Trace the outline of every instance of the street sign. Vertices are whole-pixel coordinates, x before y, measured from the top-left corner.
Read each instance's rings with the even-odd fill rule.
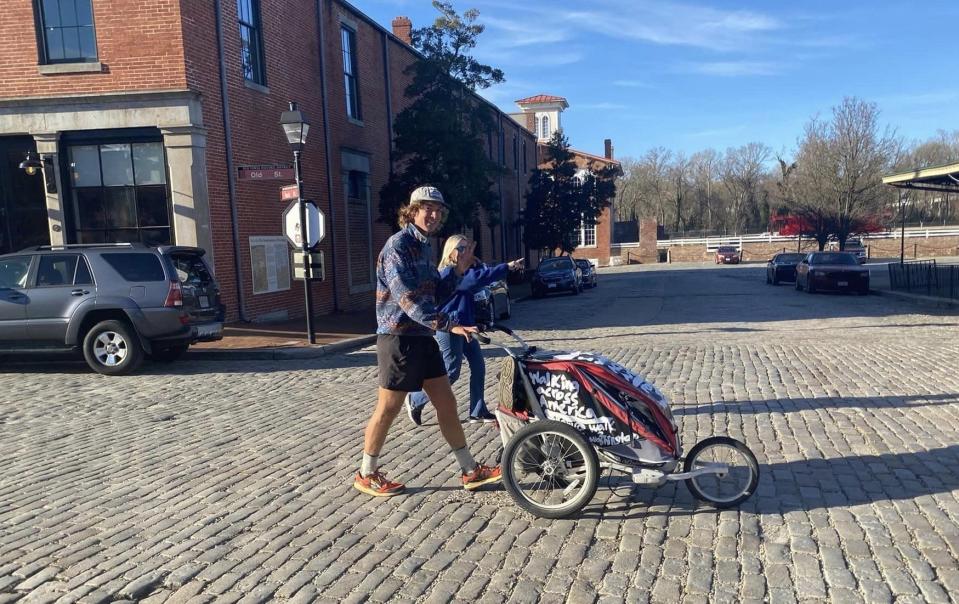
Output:
[[[323,251],[315,252],[309,254],[310,258],[311,280],[318,281],[325,281],[325,265]],[[294,252],[294,256],[296,260],[294,264],[294,279],[303,280],[306,272],[301,254]]]
[[[315,206],[312,201],[305,201],[306,211],[307,237],[307,247],[313,248],[325,238],[325,214]],[[302,246],[299,208],[297,201],[289,203],[283,214],[284,233],[293,247],[299,250]]]
[[[267,165],[245,165],[237,166],[237,170],[238,180],[292,180],[295,178],[294,167],[288,164],[269,164]]]
[[[281,193],[280,197],[281,201],[288,201],[297,200],[299,196],[299,188],[297,184],[291,184],[289,185],[284,185],[281,189]]]

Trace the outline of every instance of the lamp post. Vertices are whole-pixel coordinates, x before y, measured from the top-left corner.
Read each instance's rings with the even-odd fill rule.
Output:
[[[904,264],[904,234],[905,224],[904,201],[903,195],[901,190],[898,191],[899,197],[899,202],[901,219],[900,248],[900,265]]]
[[[298,110],[295,102],[290,101],[289,110],[282,113],[280,123],[294,154],[294,172],[297,189],[297,200],[299,211],[302,263],[304,267],[304,285],[306,313],[306,325],[309,344],[315,344],[316,340],[313,328],[311,285],[311,269],[309,245],[306,220],[306,208],[303,197],[300,161],[300,156],[305,143],[310,126],[302,112]]]

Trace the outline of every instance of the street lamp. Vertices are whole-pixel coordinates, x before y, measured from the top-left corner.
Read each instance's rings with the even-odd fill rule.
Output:
[[[313,328],[311,287],[311,269],[309,245],[306,220],[306,209],[302,192],[302,182],[300,164],[300,155],[306,141],[310,126],[303,113],[298,110],[295,102],[289,101],[289,111],[284,111],[281,115],[280,122],[288,142],[293,150],[294,160],[294,172],[297,189],[297,200],[299,211],[301,246],[302,259],[304,270],[304,284],[306,315],[306,325],[309,344],[315,344],[316,340]]]

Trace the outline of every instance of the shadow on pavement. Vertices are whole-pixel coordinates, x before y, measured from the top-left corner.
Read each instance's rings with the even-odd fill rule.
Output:
[[[807,410],[851,408],[872,409],[887,409],[955,405],[959,408],[959,393],[928,394],[866,397],[831,397],[792,399],[776,399],[734,402],[718,402],[704,405],[674,406],[672,410],[675,416],[691,416],[708,414],[727,413],[739,414],[792,413]]]

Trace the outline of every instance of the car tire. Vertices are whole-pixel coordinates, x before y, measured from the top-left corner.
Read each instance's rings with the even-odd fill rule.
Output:
[[[136,370],[143,360],[143,349],[136,333],[127,323],[119,320],[107,320],[96,324],[86,334],[83,341],[83,355],[88,365],[95,371],[101,374],[114,376],[128,374]]]
[[[807,280],[805,286],[805,291],[810,294],[812,294],[816,293],[815,287],[813,286],[812,281],[812,280],[807,277]]]
[[[768,271],[766,274],[766,284],[771,284],[772,282],[769,276]]]
[[[771,280],[771,284],[774,286],[778,286],[779,285],[779,281],[778,277],[774,272],[774,274]]]
[[[180,344],[161,347],[156,347],[149,356],[151,360],[162,363],[170,363],[176,361],[185,354],[189,347],[189,344]]]

